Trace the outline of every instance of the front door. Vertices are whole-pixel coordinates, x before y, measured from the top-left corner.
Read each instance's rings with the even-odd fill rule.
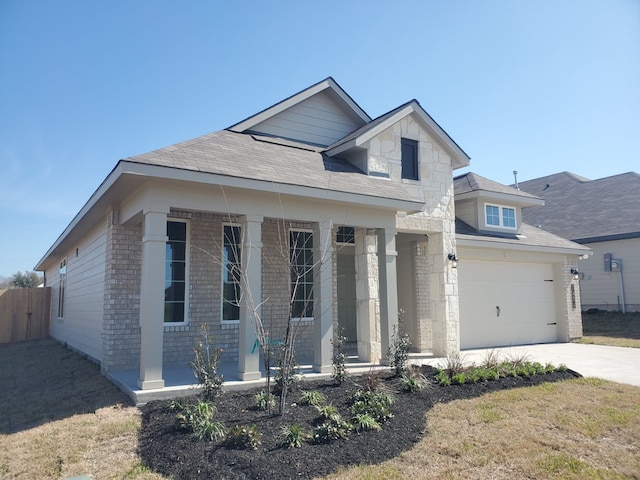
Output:
[[[337,255],[337,291],[338,313],[338,321],[339,325],[343,330],[343,334],[347,339],[348,342],[357,342],[356,323],[356,292],[355,269],[355,256],[351,253]]]

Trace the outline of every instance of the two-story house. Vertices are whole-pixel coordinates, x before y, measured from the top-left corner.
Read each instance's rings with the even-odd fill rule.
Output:
[[[580,335],[579,313],[573,306],[580,296],[570,271],[585,248],[520,223],[521,208],[541,203],[537,198],[470,174],[455,180],[452,171],[469,165],[469,157],[414,99],[374,120],[330,77],[226,129],[120,161],[37,265],[52,288],[51,335],[99,361],[105,374],[136,370],[138,390],[149,391],[165,387],[164,370],[171,365],[188,365],[201,325],[205,324],[228,361],[236,362],[239,380],[260,378],[259,349],[255,349],[257,324],[277,342],[289,326],[295,326],[297,356],[309,358],[316,372],[331,371],[331,341],[339,326],[356,346],[359,360],[383,363],[396,326],[410,334],[414,350],[444,357],[469,347],[566,340]],[[454,198],[460,214],[456,232]]]

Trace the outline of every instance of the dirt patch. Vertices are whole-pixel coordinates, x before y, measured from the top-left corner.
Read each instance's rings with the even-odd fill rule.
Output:
[[[255,424],[262,435],[261,444],[257,450],[237,450],[210,442],[196,440],[192,435],[178,428],[176,424],[176,412],[171,410],[167,401],[152,402],[142,408],[142,424],[139,436],[139,454],[143,463],[154,471],[177,479],[198,478],[251,479],[291,478],[306,479],[327,475],[345,466],[379,463],[395,457],[414,446],[425,434],[425,414],[435,405],[455,400],[476,398],[486,393],[578,377],[575,372],[567,371],[523,378],[513,377],[462,386],[440,387],[434,382],[435,371],[430,367],[422,367],[425,375],[430,381],[427,388],[418,393],[402,393],[397,376],[385,375],[383,382],[385,390],[392,393],[395,399],[392,409],[394,417],[385,423],[381,432],[351,433],[349,440],[338,440],[328,444],[304,443],[300,449],[285,449],[278,446],[277,436],[283,425],[300,425],[310,433],[316,424],[318,415],[313,407],[298,405],[299,392],[292,392],[286,414],[281,416],[253,410],[253,396],[258,390],[223,393],[218,402],[218,419],[228,427],[237,424]],[[330,381],[302,383],[301,388],[320,391],[329,403],[337,407],[344,417],[349,417],[349,400],[358,388],[359,379],[355,378],[341,385]]]

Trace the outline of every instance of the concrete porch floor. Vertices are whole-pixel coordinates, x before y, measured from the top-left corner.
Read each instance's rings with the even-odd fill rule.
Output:
[[[162,400],[192,395],[198,392],[198,385],[191,369],[187,366],[165,366],[163,370],[164,388],[145,390],[140,389],[137,384],[139,374],[138,370],[107,372],[105,376],[122,390],[138,406],[154,400]],[[261,361],[260,368],[263,377],[257,380],[243,381],[238,378],[237,364],[232,362],[222,362],[219,368],[219,372],[224,375],[223,391],[248,389],[265,385],[266,380]],[[389,368],[378,364],[358,361],[357,355],[348,355],[347,366],[348,373],[354,375],[363,374],[373,370],[381,370]],[[299,367],[302,381],[309,381],[331,377],[331,373],[317,373],[313,371],[311,362],[307,359],[300,361]],[[416,364],[429,364],[437,359],[430,354],[419,353],[411,353],[410,362]]]

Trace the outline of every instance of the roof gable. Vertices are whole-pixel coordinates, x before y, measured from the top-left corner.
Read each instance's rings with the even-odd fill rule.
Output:
[[[228,128],[228,130],[239,133],[246,132],[257,133],[294,140],[317,145],[327,146],[346,136],[372,120],[331,77],[322,81],[258,113]]]
[[[409,115],[413,115],[440,145],[451,154],[453,161],[452,168],[460,168],[469,165],[470,158],[420,105],[418,101],[414,99],[375,119],[328,147],[326,153],[332,156],[337,156],[355,148],[359,148],[374,137]]]
[[[544,200],[534,195],[510,186],[504,185],[471,172],[454,177],[454,188],[456,201],[482,197],[487,199],[491,199],[522,207],[540,206],[544,204]]]

